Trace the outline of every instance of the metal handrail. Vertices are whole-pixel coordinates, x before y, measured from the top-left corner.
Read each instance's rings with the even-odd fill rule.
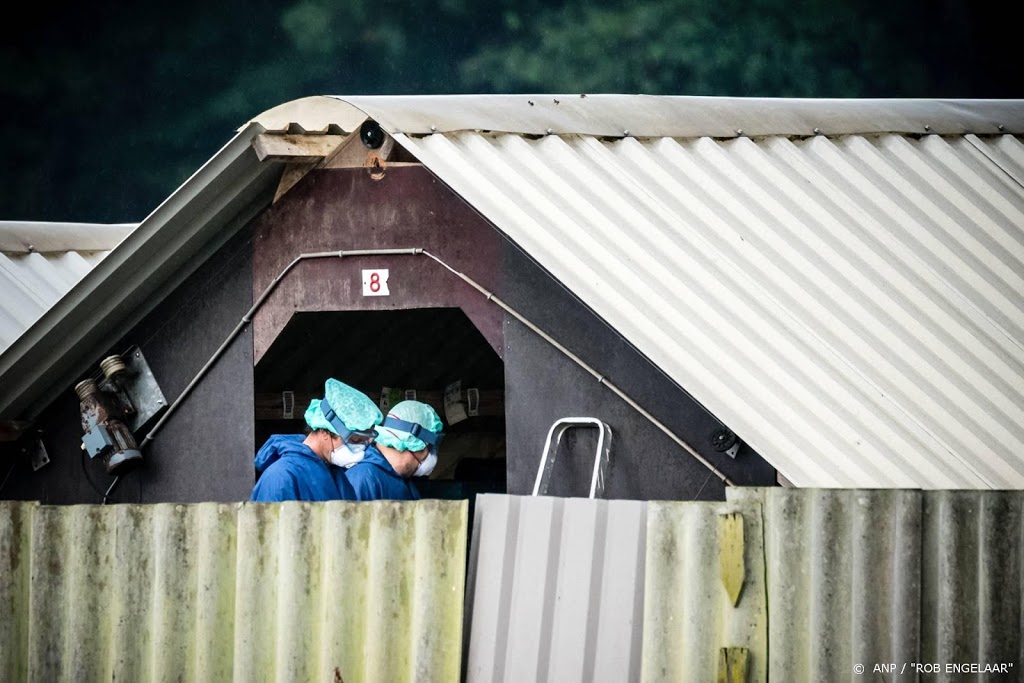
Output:
[[[605,486],[605,471],[609,461],[612,435],[610,426],[597,418],[589,417],[566,417],[555,421],[549,430],[546,441],[532,495],[546,495],[561,438],[569,428],[592,427],[598,429],[598,439],[589,494],[589,498],[603,497]]]

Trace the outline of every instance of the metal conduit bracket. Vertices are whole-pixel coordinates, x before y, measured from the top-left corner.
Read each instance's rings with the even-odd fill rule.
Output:
[[[587,417],[567,417],[555,420],[548,432],[532,496],[546,495],[555,461],[558,447],[565,432],[573,428],[596,428],[598,432],[598,440],[596,448],[589,498],[603,497],[605,485],[605,471],[609,462],[612,434],[610,426],[597,418]]]

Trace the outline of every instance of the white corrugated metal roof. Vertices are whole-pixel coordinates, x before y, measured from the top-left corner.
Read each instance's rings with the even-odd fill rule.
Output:
[[[439,98],[309,98],[277,107],[256,120],[269,129],[358,127],[357,109],[375,119],[403,145],[798,486],[968,488],[1024,488],[1024,185],[1024,101],[824,100],[525,95]]]
[[[10,346],[13,342],[76,284],[136,226],[132,224],[91,224],[0,221],[0,302],[0,354]]]
[[[969,488],[1024,487],[1024,188],[1024,145],[1018,137],[926,136],[917,140],[901,135],[716,140],[708,138],[601,141],[591,136],[549,136],[531,141],[520,135],[453,134],[397,139],[798,486]]]
[[[825,135],[888,133],[989,134],[1024,133],[1024,114],[1020,100],[802,99],[623,95],[537,94],[531,95],[371,96],[347,97],[309,97],[288,102],[262,113],[253,120],[268,130],[280,131],[293,127],[312,132],[337,127],[347,132],[355,131],[368,115],[390,133],[418,135],[467,131],[519,133],[528,135],[571,134],[618,137],[626,135],[641,137],[724,137],[774,135],[814,135],[816,130]]]

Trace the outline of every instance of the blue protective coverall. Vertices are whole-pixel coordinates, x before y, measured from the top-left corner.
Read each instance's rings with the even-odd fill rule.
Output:
[[[342,472],[339,468],[334,468],[336,481],[343,477],[351,486],[355,500],[363,501],[376,500],[420,500],[420,495],[415,485],[409,480],[398,475],[386,459],[374,445],[367,447],[363,460]]]
[[[342,470],[326,463],[303,443],[306,435],[300,434],[272,435],[256,454],[254,467],[260,475],[249,500],[259,502],[275,502],[292,500],[307,501],[322,501],[342,499],[356,500],[347,480],[336,482],[331,470]]]

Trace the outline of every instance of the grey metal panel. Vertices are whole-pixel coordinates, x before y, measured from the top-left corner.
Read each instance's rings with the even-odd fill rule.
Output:
[[[921,491],[847,491],[768,489],[766,493],[764,515],[771,654],[770,679],[798,681],[831,680],[855,680],[853,665],[881,662],[917,662],[920,643],[921,608]]]
[[[252,119],[270,130],[285,130],[294,125],[306,131],[326,131],[332,124],[347,132],[356,129],[367,116],[376,120],[389,132],[416,135],[465,131],[482,131],[542,135],[549,133],[621,137],[725,137],[773,135],[835,135],[897,132],[904,133],[975,134],[1024,133],[1024,100],[828,99],[746,98],[624,95],[611,94],[585,95],[578,94],[310,97],[278,105]]]
[[[724,503],[687,503],[651,502],[648,506],[648,526],[643,633],[643,657],[642,676],[644,681],[701,681],[720,680],[719,653],[722,648],[744,648],[749,652],[747,681],[767,681],[769,642],[774,646],[776,633],[769,639],[762,519],[757,501],[732,501]],[[721,564],[731,539],[721,530],[722,517],[730,514],[741,514],[743,530],[742,561],[744,578],[738,602],[734,605],[723,583]],[[795,677],[776,680],[800,680]]]
[[[964,680],[964,676],[946,665],[971,664],[1005,664],[1013,679],[1024,665],[1022,631],[1024,600],[1022,491],[823,490],[822,489],[728,489],[730,501],[763,500],[769,613],[770,679],[792,681],[863,680],[854,667],[864,666],[869,676],[876,665],[897,663],[895,675],[886,680],[918,680],[913,663],[938,665],[936,680]],[[990,679],[1006,680],[1005,674]]]
[[[1024,493],[1007,491],[989,492],[943,491],[926,493],[923,504],[921,661],[943,663],[1013,663],[1012,674],[1019,679],[1024,662]],[[944,668],[936,680],[950,681],[963,680],[963,676]],[[990,680],[1006,680],[1005,676],[989,676]]]
[[[900,135],[714,140],[708,138],[602,141],[592,137],[549,136],[533,141],[517,135],[454,134],[398,138],[400,142],[798,486],[909,488],[995,488],[1024,486],[1024,201],[1024,190],[993,159],[1021,157],[1022,142],[1014,136],[972,140],[928,135],[918,140]]]
[[[0,621],[0,679],[7,681],[17,681],[26,680],[28,669],[28,654],[29,630],[27,616],[31,582],[31,529],[33,513],[38,506],[34,504],[0,505],[0,589],[0,610],[5,616]]]
[[[467,607],[467,660],[465,675],[467,681],[623,681],[639,679],[645,546],[646,504],[642,502],[540,497],[480,495],[477,499],[469,584],[472,601]]]
[[[422,501],[414,503],[327,503],[71,506],[0,503],[0,600],[7,611],[0,627],[0,667],[4,680],[51,681],[150,680],[267,681],[458,681],[465,558],[466,502]]]

